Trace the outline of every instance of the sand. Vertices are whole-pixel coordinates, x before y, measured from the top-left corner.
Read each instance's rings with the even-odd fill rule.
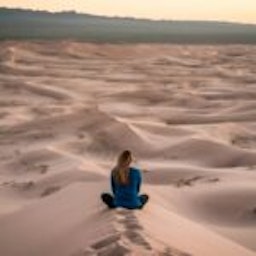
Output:
[[[89,44],[70,41],[6,41],[0,43],[0,247],[0,256],[74,256],[97,255],[103,256],[138,255],[187,256],[254,256],[256,252],[256,47],[243,45],[217,46],[191,46],[138,44],[134,45]],[[134,165],[144,170],[142,192],[150,195],[150,201],[143,210],[130,211],[125,209],[107,210],[100,200],[100,193],[110,191],[109,176],[118,154],[125,149],[133,150],[135,158]]]

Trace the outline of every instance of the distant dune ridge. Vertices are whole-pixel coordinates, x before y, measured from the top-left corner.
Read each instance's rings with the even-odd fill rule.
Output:
[[[159,43],[213,44],[229,44],[233,43],[240,44],[256,44],[256,25],[213,21],[187,21],[161,20],[157,21],[145,19],[110,17],[76,13],[72,11],[68,12],[53,13],[45,11],[39,11],[16,9],[0,8],[0,40],[25,39],[49,39],[53,40],[60,39],[70,39],[102,43],[140,43],[144,42]]]
[[[110,255],[213,256],[256,256],[256,192],[255,188],[256,168],[256,47],[252,45],[204,46],[151,44],[100,44],[84,43],[70,40],[54,41],[11,41],[0,42],[0,256],[61,256]],[[121,209],[110,211],[100,201],[100,192],[109,191],[109,175],[118,154],[123,149],[133,150],[135,157],[135,165],[144,169],[142,190],[150,195],[150,201],[143,211],[132,211]]]

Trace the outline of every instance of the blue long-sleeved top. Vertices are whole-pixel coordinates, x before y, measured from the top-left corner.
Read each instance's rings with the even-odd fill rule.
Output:
[[[114,205],[117,207],[123,207],[131,209],[139,208],[142,204],[138,194],[140,190],[141,180],[142,180],[140,170],[132,167],[130,167],[129,176],[129,183],[124,185],[125,184],[119,184],[114,180],[113,173],[111,175],[111,183],[112,191],[114,195]]]

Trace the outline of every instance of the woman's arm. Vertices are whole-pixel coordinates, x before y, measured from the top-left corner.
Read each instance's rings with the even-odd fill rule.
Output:
[[[112,172],[111,175],[111,185],[112,193],[115,195],[116,188],[114,178]]]
[[[141,192],[140,191],[140,189],[142,181],[141,171],[139,169],[137,172],[138,179],[137,184],[137,193]]]

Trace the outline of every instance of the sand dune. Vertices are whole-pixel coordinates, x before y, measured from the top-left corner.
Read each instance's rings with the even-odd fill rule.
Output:
[[[197,162],[198,165],[203,164],[201,165],[206,165],[212,167],[229,167],[248,166],[252,166],[256,164],[256,157],[255,152],[251,152],[244,150],[231,147],[217,142],[200,139],[192,138],[171,147],[168,151],[170,152],[169,157],[177,159],[188,160]],[[164,154],[167,154],[165,150]]]
[[[107,255],[216,256],[256,256],[256,196],[255,192],[256,140],[256,120],[255,103],[256,97],[255,62],[256,46],[190,46],[147,44],[128,45],[92,44],[69,41],[35,42],[25,41],[1,41],[0,55],[0,254],[6,256],[62,256]],[[132,211],[121,209],[108,211],[100,200],[100,193],[110,191],[109,175],[118,153],[124,149],[131,149],[135,156],[135,165],[142,168],[144,183],[141,190],[150,195],[150,201],[143,211]]]

